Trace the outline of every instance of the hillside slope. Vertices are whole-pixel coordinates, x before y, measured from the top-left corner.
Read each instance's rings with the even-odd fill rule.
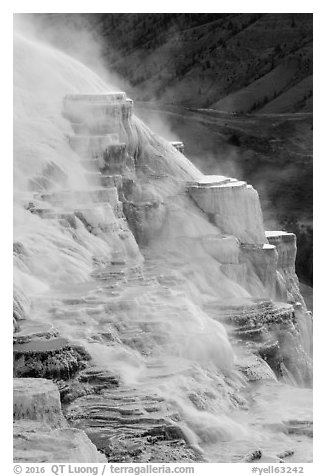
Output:
[[[57,26],[67,25],[69,32],[87,30],[95,40],[102,42],[101,56],[105,66],[130,82],[129,92],[136,99],[145,101],[154,100],[164,103],[201,107],[210,107],[229,112],[245,112],[258,111],[273,101],[272,112],[291,112],[313,110],[310,98],[312,94],[312,83],[306,79],[312,75],[312,14],[154,14],[58,14],[36,15],[41,26],[45,20],[47,28],[43,34],[53,42],[69,51],[71,40],[67,35],[58,34]],[[287,98],[285,107],[281,98],[285,93]]]

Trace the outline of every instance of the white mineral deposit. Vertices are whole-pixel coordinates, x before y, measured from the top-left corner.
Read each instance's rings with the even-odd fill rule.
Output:
[[[77,60],[18,31],[14,38],[14,453],[14,461],[35,462],[236,462],[253,460],[274,461],[305,462],[312,461],[312,319],[300,291],[295,269],[296,237],[292,232],[266,231],[258,192],[243,180],[219,175],[203,175],[187,158],[187,145],[178,140],[171,143],[153,132],[133,114],[133,101],[123,92],[117,91]]]

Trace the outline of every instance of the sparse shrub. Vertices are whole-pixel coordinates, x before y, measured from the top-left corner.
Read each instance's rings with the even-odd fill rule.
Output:
[[[239,136],[235,133],[233,133],[230,138],[229,138],[227,142],[230,144],[235,146],[238,147],[242,144],[241,143]]]

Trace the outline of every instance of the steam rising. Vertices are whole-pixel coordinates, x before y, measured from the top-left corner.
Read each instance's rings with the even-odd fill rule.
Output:
[[[91,354],[93,364],[115,372],[127,388],[143,388],[149,394],[159,394],[178,411],[181,418],[180,425],[192,446],[243,439],[254,433],[247,423],[238,423],[231,413],[240,407],[236,396],[246,383],[234,366],[237,360],[236,349],[232,347],[225,327],[219,320],[219,311],[211,318],[203,307],[231,300],[244,300],[252,296],[262,296],[269,291],[253,268],[240,261],[240,241],[234,236],[224,234],[217,224],[210,223],[204,213],[185,192],[185,182],[202,179],[202,174],[190,161],[134,117],[128,124],[129,153],[131,159],[162,180],[143,181],[135,187],[133,198],[140,204],[155,204],[155,220],[143,221],[147,245],[140,251],[129,229],[118,232],[121,223],[114,213],[110,203],[97,205],[90,199],[86,206],[73,192],[83,191],[91,195],[95,188],[89,184],[79,156],[71,149],[68,138],[74,134],[71,124],[62,114],[63,99],[66,94],[103,94],[118,88],[105,81],[112,76],[106,73],[103,80],[85,65],[62,52],[31,37],[36,32],[30,22],[28,38],[20,32],[25,21],[18,17],[14,41],[15,97],[14,161],[15,205],[14,239],[16,244],[15,261],[15,286],[21,303],[27,318],[50,320],[65,335],[83,344]],[[143,260],[142,252],[145,258],[142,275],[135,280],[96,281],[91,278],[95,262],[104,264],[100,270],[105,276],[106,265],[116,256],[141,268]],[[70,200],[63,202],[61,212],[73,214],[76,207],[85,208],[84,215],[75,217],[74,227],[67,226],[54,212],[56,207],[49,202],[45,206],[42,193],[62,192],[72,192]],[[97,46],[87,33],[82,33],[76,57],[81,58],[84,43],[90,45],[86,52],[97,63]],[[157,132],[171,140],[177,138],[156,120]],[[64,36],[64,42],[75,44],[75,30]],[[33,212],[35,205],[51,218],[46,220]],[[72,309],[64,304],[67,296],[78,304]],[[108,344],[102,336],[109,333],[113,340]],[[261,217],[257,212],[257,224],[262,227]],[[92,233],[85,226],[85,220],[96,233]],[[109,231],[100,231],[103,221]],[[310,334],[310,329],[303,329],[308,338]],[[38,23],[38,36],[42,35]],[[51,30],[46,39],[51,40]]]

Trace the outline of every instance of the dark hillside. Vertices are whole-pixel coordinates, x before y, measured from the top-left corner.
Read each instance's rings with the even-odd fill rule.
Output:
[[[130,82],[133,98],[146,101],[154,100],[164,103],[213,108],[230,112],[249,112],[262,110],[270,112],[292,112],[311,109],[312,81],[312,47],[313,31],[312,14],[176,14],[47,14],[44,21],[55,28],[50,33],[52,41],[69,49],[69,40],[60,34],[55,35],[56,25],[64,23],[70,28],[87,29],[102,45],[102,58],[106,66]]]

